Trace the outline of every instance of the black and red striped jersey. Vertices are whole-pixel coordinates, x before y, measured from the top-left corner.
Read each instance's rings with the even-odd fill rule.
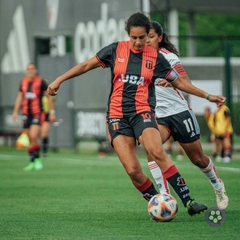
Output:
[[[96,55],[96,57],[101,64],[103,68],[107,67],[111,68],[111,78],[112,84],[108,102],[108,110],[107,114],[108,118],[122,118],[129,115],[134,115],[144,111],[154,111],[156,103],[154,87],[154,82],[160,78],[164,78],[171,82],[178,78],[178,71],[174,70],[162,54],[157,52],[157,50],[152,47],[146,45],[141,51],[137,51],[131,48],[130,41],[122,41],[120,42],[113,43],[99,51]]]
[[[19,91],[21,91],[23,95],[22,114],[26,115],[31,114],[39,114],[42,110],[42,98],[44,91],[46,91],[48,86],[46,82],[40,77],[35,75],[34,79],[30,80],[30,79],[26,77],[21,80],[20,85]]]

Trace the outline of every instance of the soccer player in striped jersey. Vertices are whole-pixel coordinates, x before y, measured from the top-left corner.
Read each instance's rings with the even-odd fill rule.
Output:
[[[16,99],[14,108],[12,116],[13,121],[17,121],[16,120],[18,116],[18,112],[22,107],[23,126],[24,130],[27,134],[29,139],[28,153],[29,155],[30,161],[29,165],[24,168],[25,171],[34,170],[39,170],[43,167],[40,155],[41,144],[40,143],[40,128],[44,114],[42,107],[42,97],[46,91],[48,86],[46,82],[41,77],[37,75],[37,69],[34,63],[29,63],[26,68],[26,76],[21,80],[20,85],[19,91]],[[50,109],[53,110],[53,106],[51,96],[47,95],[49,100],[50,105]],[[50,115],[50,121],[55,121],[55,115],[53,111]]]
[[[148,17],[143,14],[138,12],[131,15],[127,21],[125,28],[129,36],[129,41],[123,41],[115,42],[103,48],[93,57],[77,65],[59,77],[48,86],[48,93],[51,95],[56,95],[60,86],[64,81],[83,74],[98,67],[106,68],[107,67],[111,69],[111,89],[108,101],[107,120],[107,126],[109,139],[119,159],[137,190],[141,192],[144,198],[148,201],[154,194],[158,193],[149,177],[143,171],[137,156],[137,143],[140,143],[148,153],[155,161],[162,171],[167,173],[168,178],[172,180],[171,184],[176,192],[180,194],[185,206],[187,206],[188,202],[193,202],[188,189],[182,177],[174,164],[168,157],[163,147],[155,116],[155,108],[156,104],[154,83],[159,78],[163,78],[175,85],[176,84],[183,90],[189,89],[190,92],[204,98],[206,93],[187,82],[181,77],[184,70],[180,65],[178,69],[173,69],[168,61],[152,47],[146,45],[148,34],[151,27]],[[204,204],[197,204],[197,208],[190,207],[189,215],[193,215],[207,208]],[[211,101],[218,103],[220,105],[225,102],[225,98],[218,96],[211,96]],[[178,185],[180,179],[183,185]]]
[[[227,197],[223,181],[219,177],[212,161],[210,157],[206,156],[203,152],[200,140],[200,131],[198,123],[194,113],[185,99],[181,91],[175,87],[169,84],[165,79],[160,80],[155,89],[156,97],[156,109],[155,109],[158,126],[163,143],[171,136],[180,143],[189,158],[194,165],[198,166],[208,179],[213,187],[216,195],[217,204],[220,209],[226,209],[228,205],[228,197]],[[149,33],[147,42],[148,46],[152,46],[158,50],[170,64],[172,69],[177,69],[179,65],[181,65],[178,52],[172,43],[168,39],[161,26],[158,22],[152,22],[152,28]],[[169,192],[169,189],[166,180],[169,180],[166,171],[162,173],[152,157],[148,154],[149,168],[161,192]],[[186,82],[190,82],[187,74],[185,73],[183,77]],[[206,98],[209,100],[211,95],[205,93]]]

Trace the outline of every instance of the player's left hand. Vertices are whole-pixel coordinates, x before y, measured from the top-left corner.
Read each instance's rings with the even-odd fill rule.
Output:
[[[52,123],[56,121],[56,117],[55,113],[51,112],[49,114],[49,121]]]
[[[59,91],[60,84],[57,79],[50,84],[49,85],[47,89],[47,93],[52,96],[54,96],[58,94],[58,89]]]
[[[216,103],[217,107],[219,107],[223,105],[226,101],[226,98],[224,96],[216,95],[209,95],[208,99],[211,103],[212,102]]]
[[[172,86],[166,79],[162,79],[155,83],[156,86],[168,87],[172,87]]]

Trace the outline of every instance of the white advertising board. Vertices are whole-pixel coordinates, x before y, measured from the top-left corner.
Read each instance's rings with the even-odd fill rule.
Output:
[[[211,94],[218,95],[222,95],[222,81],[218,80],[191,80],[192,84],[201,89]],[[212,103],[204,99],[189,94],[189,96],[188,100],[191,107],[196,115],[203,115],[204,109],[206,107],[210,107],[212,112],[216,110],[216,108],[217,108],[215,103]]]

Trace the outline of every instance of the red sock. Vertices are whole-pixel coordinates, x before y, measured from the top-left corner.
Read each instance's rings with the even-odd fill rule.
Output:
[[[148,177],[146,181],[143,185],[142,185],[138,187],[135,186],[142,194],[144,198],[148,201],[155,195],[158,193],[154,186],[152,182]]]

